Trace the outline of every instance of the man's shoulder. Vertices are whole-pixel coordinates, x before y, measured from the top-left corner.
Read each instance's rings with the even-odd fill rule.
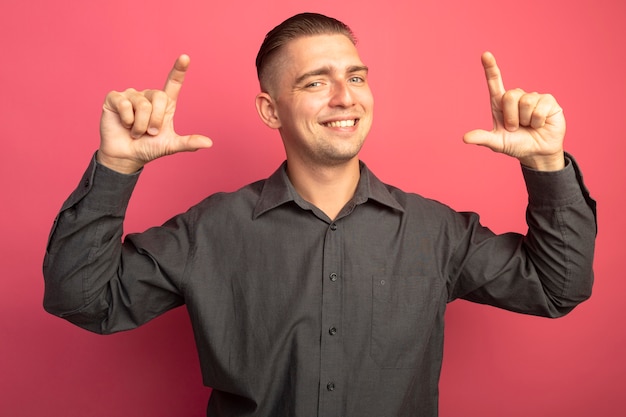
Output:
[[[451,208],[441,201],[425,196],[416,192],[405,190],[397,186],[388,183],[380,182],[380,184],[392,198],[400,204],[404,209],[409,211],[417,209],[425,209],[430,208],[434,210],[451,210]]]
[[[220,210],[230,211],[244,209],[253,209],[257,203],[261,195],[262,191],[267,179],[261,179],[248,184],[234,191],[227,191],[217,192],[208,196],[193,207],[199,211],[210,210],[215,213]]]

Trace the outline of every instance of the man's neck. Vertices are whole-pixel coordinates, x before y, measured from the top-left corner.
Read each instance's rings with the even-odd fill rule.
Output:
[[[288,162],[287,167],[287,173],[298,194],[307,201],[321,210],[331,219],[335,219],[341,210],[354,195],[360,178],[360,170],[359,161],[356,157],[344,164],[332,166],[313,166]]]

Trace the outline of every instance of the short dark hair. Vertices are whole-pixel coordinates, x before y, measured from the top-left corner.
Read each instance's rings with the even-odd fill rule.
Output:
[[[340,34],[344,35],[350,39],[352,43],[356,45],[357,41],[350,27],[337,19],[316,13],[303,13],[292,16],[268,32],[258,52],[256,59],[256,63],[257,75],[263,89],[264,87],[264,82],[267,78],[266,70],[271,57],[288,42],[301,37],[318,35],[333,34]]]

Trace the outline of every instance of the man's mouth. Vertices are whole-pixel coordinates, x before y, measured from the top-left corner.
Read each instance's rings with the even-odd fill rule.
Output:
[[[337,128],[342,128],[351,127],[355,126],[358,122],[358,119],[350,119],[348,120],[339,120],[322,123],[322,125],[326,127]]]

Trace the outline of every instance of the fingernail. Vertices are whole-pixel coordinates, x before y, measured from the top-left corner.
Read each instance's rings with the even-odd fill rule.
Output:
[[[153,136],[157,135],[159,132],[159,130],[158,129],[154,127],[150,127],[147,132],[149,134]]]

